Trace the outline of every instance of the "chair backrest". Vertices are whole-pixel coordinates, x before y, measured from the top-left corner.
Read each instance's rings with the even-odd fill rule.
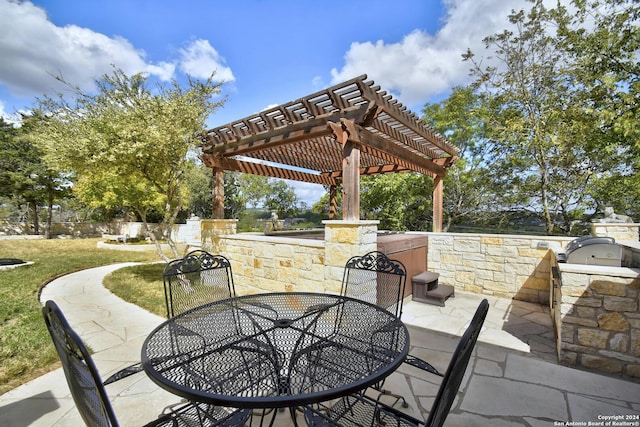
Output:
[[[383,252],[373,251],[364,255],[351,257],[345,265],[341,294],[375,304],[387,310],[398,317],[402,316],[402,308],[406,279],[406,269],[402,262],[388,258]]]
[[[72,330],[62,312],[56,303],[50,300],[46,302],[42,310],[45,322],[63,366],[67,382],[77,408],[87,426],[119,426],[96,366],[79,336]]]
[[[479,305],[469,326],[466,330],[459,342],[454,352],[442,382],[426,423],[427,427],[441,427],[447,417],[460,386],[467,368],[469,361],[485,319],[489,308],[489,304],[486,298]]]
[[[230,261],[222,255],[213,255],[203,250],[196,250],[189,253],[183,258],[173,260],[167,263],[163,271],[163,277],[167,317],[170,318],[187,310],[203,304],[236,296]]]

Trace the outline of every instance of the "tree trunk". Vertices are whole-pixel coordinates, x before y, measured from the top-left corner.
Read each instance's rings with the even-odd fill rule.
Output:
[[[33,202],[28,203],[31,207],[33,211],[33,221],[34,233],[35,235],[39,235],[39,220],[38,209],[37,203]]]
[[[547,175],[545,170],[541,175],[541,199],[546,231],[546,235],[552,235],[554,230],[554,222],[551,216],[549,208],[549,204],[547,188]]]
[[[51,233],[52,219],[53,213],[53,195],[51,192],[48,196],[48,200],[47,213],[46,223],[44,233],[44,238],[46,239],[50,239],[52,238]]]

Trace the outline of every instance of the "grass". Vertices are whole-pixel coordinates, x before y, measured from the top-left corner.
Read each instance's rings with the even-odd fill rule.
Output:
[[[137,305],[151,312],[161,316],[166,316],[166,308],[162,276],[162,272],[164,267],[164,263],[153,263],[128,267],[117,270],[105,277],[103,284],[115,294],[127,301]]]
[[[40,289],[49,281],[63,274],[89,268],[121,262],[148,262],[161,260],[155,251],[136,252],[99,249],[95,246],[100,239],[44,240],[0,240],[0,258],[17,258],[35,263],[29,266],[0,271],[0,395],[58,366],[58,357],[54,349],[42,317],[39,296]]]

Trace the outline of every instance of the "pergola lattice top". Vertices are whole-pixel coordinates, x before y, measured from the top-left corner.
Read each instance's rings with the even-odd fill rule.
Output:
[[[459,150],[389,95],[363,75],[307,96],[207,131],[201,137],[202,159],[207,166],[213,168],[216,178],[213,203],[214,217],[222,219],[224,196],[222,171],[227,170],[326,185],[331,188],[331,211],[335,211],[335,187],[341,183],[343,190],[343,219],[359,219],[359,176],[364,175],[408,171],[414,171],[434,177],[434,231],[442,228],[442,181],[447,169],[457,158]]]
[[[343,146],[336,134],[341,126],[348,133],[348,137],[358,143],[361,152],[360,175],[405,171],[411,170],[432,176],[444,176],[446,168],[456,160],[459,150],[389,95],[363,75],[356,78],[296,100],[207,131],[203,136],[203,158],[208,166],[280,178],[330,185],[338,183],[343,175]],[[353,122],[357,127],[349,126],[348,122]]]

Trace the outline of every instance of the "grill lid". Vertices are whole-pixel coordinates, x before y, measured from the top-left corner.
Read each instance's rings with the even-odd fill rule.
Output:
[[[560,253],[557,257],[559,262],[578,264],[609,266],[621,267],[622,247],[615,243],[615,238],[607,237],[582,236],[572,241],[567,245],[565,253]]]
[[[600,244],[615,244],[615,239],[611,237],[598,237],[590,235],[576,238],[567,245],[566,250],[566,254],[568,255],[578,249],[586,246]]]

